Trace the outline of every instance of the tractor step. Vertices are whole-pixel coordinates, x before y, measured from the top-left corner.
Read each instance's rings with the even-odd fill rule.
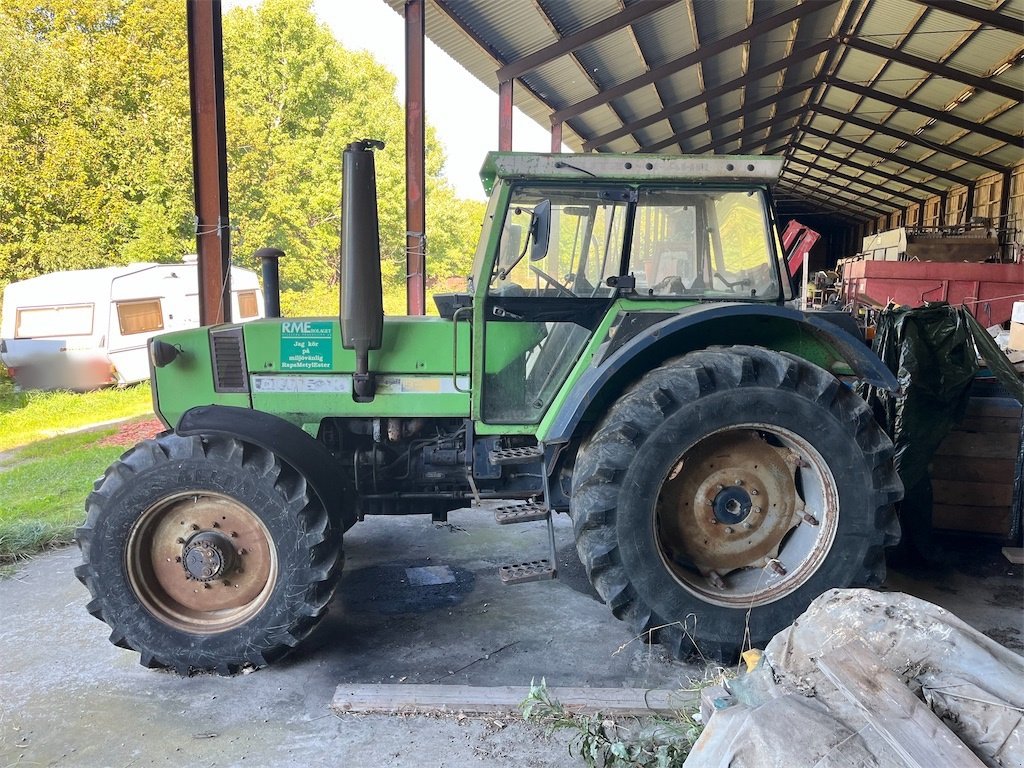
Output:
[[[557,578],[556,570],[549,559],[541,559],[524,563],[503,565],[499,569],[499,575],[503,584],[509,585]]]
[[[536,445],[534,446],[525,446],[509,448],[501,448],[492,450],[489,455],[491,463],[495,465],[508,465],[532,463],[543,459],[544,453],[542,446]]]
[[[512,504],[500,506],[494,509],[495,521],[499,524],[509,524],[543,520],[547,519],[549,515],[549,510],[547,506],[541,503],[531,502]]]

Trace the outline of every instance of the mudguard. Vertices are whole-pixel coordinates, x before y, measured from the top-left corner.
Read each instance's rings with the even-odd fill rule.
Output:
[[[896,378],[865,344],[850,333],[827,319],[786,307],[772,305],[720,304],[698,305],[680,311],[648,328],[606,354],[583,374],[567,398],[543,439],[545,443],[563,443],[569,441],[588,408],[608,384],[642,354],[652,352],[655,345],[665,345],[671,352],[660,359],[695,349],[692,343],[673,350],[670,339],[678,334],[683,338],[699,326],[711,327],[718,321],[747,318],[781,320],[790,323],[824,346],[832,349],[854,372],[859,379],[885,390],[895,392],[900,389]],[[728,343],[742,343],[737,339]]]
[[[234,438],[257,445],[275,454],[302,474],[329,514],[341,521],[343,531],[349,528],[356,522],[356,512],[353,504],[346,504],[339,484],[333,481],[338,471],[338,464],[327,447],[297,426],[274,415],[235,406],[207,405],[192,408],[183,414],[174,430],[181,435],[215,435]]]

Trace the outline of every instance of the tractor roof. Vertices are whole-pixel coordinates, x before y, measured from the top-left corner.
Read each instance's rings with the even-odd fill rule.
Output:
[[[591,177],[603,180],[628,183],[673,181],[774,183],[778,178],[782,165],[782,158],[771,156],[715,155],[614,154],[608,153],[580,154],[555,154],[500,152],[490,152],[479,173],[485,189],[489,194],[497,178],[537,180],[579,179]]]

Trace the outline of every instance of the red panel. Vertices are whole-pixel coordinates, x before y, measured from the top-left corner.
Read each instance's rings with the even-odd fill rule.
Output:
[[[1013,302],[1024,300],[1024,264],[909,262],[881,261],[862,261],[845,264],[843,272],[843,297],[846,302],[853,302],[858,296],[868,298],[882,306],[888,302],[917,307],[928,301],[945,301],[955,305],[965,304],[985,327],[1010,320]]]

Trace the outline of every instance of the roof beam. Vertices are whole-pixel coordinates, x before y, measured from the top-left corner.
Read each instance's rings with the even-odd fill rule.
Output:
[[[787,87],[773,95],[752,103],[746,104],[741,108],[720,116],[716,119],[722,124],[775,104],[781,99],[806,90],[817,85],[818,80],[810,80],[801,84]],[[701,124],[649,145],[641,146],[640,152],[656,152],[693,136],[710,131],[708,125]]]
[[[606,89],[582,101],[554,112],[552,122],[559,122],[567,120],[691,66],[698,64],[711,57],[736,47],[766,32],[834,4],[837,0],[825,0],[815,3],[802,3],[711,43],[702,46],[697,50],[650,70],[646,73]]]
[[[878,187],[863,179],[846,173],[839,169],[834,169],[828,168],[818,165],[817,159],[813,162],[808,162],[793,156],[787,157],[787,164],[799,164],[812,170],[816,170],[849,181],[850,183],[857,184],[868,187],[870,189],[877,189]],[[896,196],[915,204],[922,202],[924,198],[915,197],[905,192],[885,187],[884,191],[891,195]]]
[[[1019,145],[1023,138],[979,123],[962,118],[951,112],[931,108],[916,102],[910,97],[900,97],[881,91],[840,79],[829,79],[826,84],[917,114],[923,115],[935,120],[1012,145]]]
[[[934,62],[907,53],[901,49],[884,46],[856,37],[849,36],[843,40],[849,47],[889,60],[897,61],[922,70],[975,88],[993,93],[1014,101],[1024,101],[1024,90],[1000,83],[990,78],[977,77],[939,62]]]
[[[529,55],[501,66],[496,73],[499,82],[504,82],[520,76],[624,27],[628,26],[637,20],[671,5],[679,0],[647,0],[634,4],[584,29],[570,35],[560,38],[555,42]]]
[[[974,164],[992,171],[1000,173],[1006,169],[1000,165],[980,157],[943,144],[936,143],[922,137],[889,126],[885,123],[874,123],[849,113],[845,113],[820,105],[812,105],[808,107],[816,113],[869,130],[897,138],[904,142],[924,147],[938,153],[944,154],[970,164]]]
[[[801,185],[813,183],[818,185],[814,189],[836,195],[843,194],[854,196],[857,201],[868,200],[880,207],[875,210],[884,211],[888,208],[895,210],[903,210],[902,206],[897,202],[880,198],[870,194],[851,189],[845,185],[825,179],[811,176],[806,172],[801,172],[787,167],[783,172],[796,183]],[[867,206],[866,203],[860,203]]]
[[[916,0],[919,4],[978,22],[978,23],[998,29],[1018,34],[1024,29],[1024,20],[1018,19],[966,3],[961,0]]]
[[[805,125],[801,130],[806,133],[830,142],[833,141],[849,147],[855,150],[869,153],[886,159],[897,164],[912,168],[926,174],[945,179],[955,184],[969,184],[971,179],[946,171],[934,168],[919,162],[895,155],[890,152],[872,147],[863,141],[856,141],[833,134],[826,133]]]
[[[805,104],[781,114],[777,114],[770,118],[755,125],[745,127],[739,131],[712,141],[699,149],[694,150],[695,155],[718,149],[722,146],[738,140],[742,143],[749,135],[765,129],[769,129],[776,124],[800,116],[808,108]],[[788,133],[791,129],[787,129],[784,133]]]
[[[826,183],[821,186],[810,186],[806,179],[795,171],[784,169],[781,177],[799,189],[810,192],[814,192],[836,198],[842,201],[879,215],[888,215],[895,210],[902,210],[897,206],[890,203],[883,204],[872,198],[861,195],[841,185],[834,183]],[[870,204],[864,200],[871,200]]]
[[[823,149],[816,149],[797,142],[793,145],[794,151],[803,151],[844,167],[854,168],[863,172],[872,174],[904,186],[908,186],[926,192],[930,195],[940,195],[945,191],[914,180],[909,179],[905,176],[898,176],[876,167],[860,163],[854,160],[833,155]],[[796,159],[792,155],[790,159]]]
[[[868,220],[884,215],[888,215],[869,206],[856,206],[842,205],[838,202],[836,197],[831,195],[823,197],[815,191],[811,191],[801,187],[791,180],[781,178],[775,187],[792,193],[823,207],[858,215]],[[850,204],[852,202],[839,197],[842,203]]]
[[[702,104],[711,99],[730,93],[736,89],[775,73],[803,60],[820,54],[829,48],[832,43],[831,39],[826,39],[754,71],[708,90],[682,102],[667,106],[658,112],[624,125],[619,128],[584,142],[583,151],[590,151],[643,128]]]

